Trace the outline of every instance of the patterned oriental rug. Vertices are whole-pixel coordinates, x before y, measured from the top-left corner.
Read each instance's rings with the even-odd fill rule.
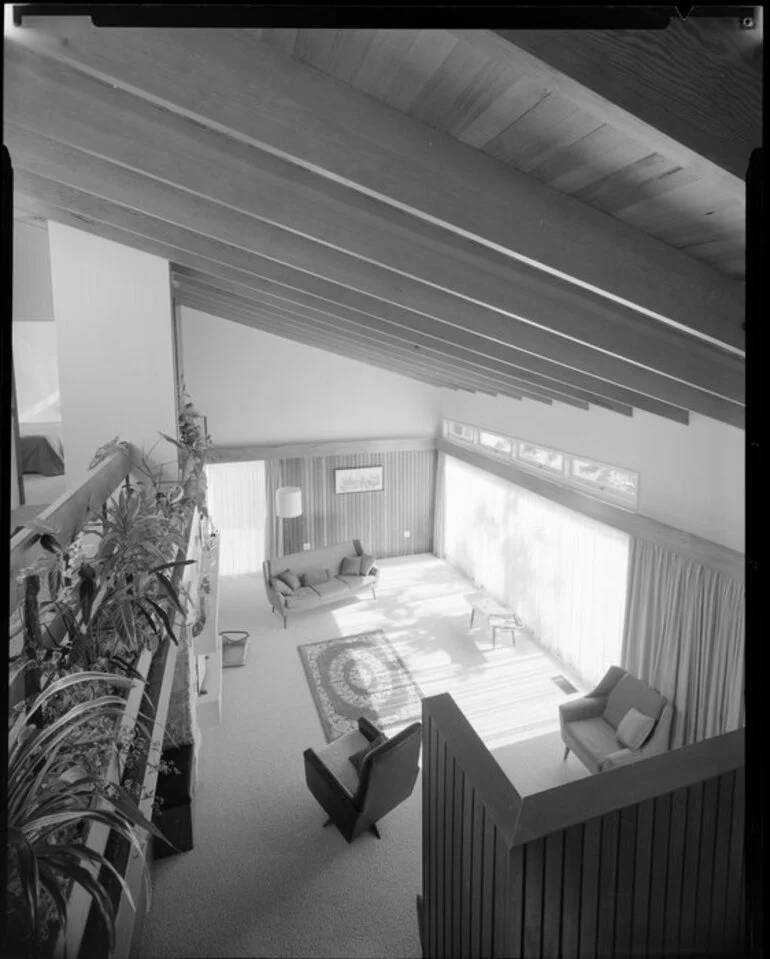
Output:
[[[298,646],[326,738],[327,743],[356,728],[359,716],[365,716],[384,731],[420,720],[422,694],[403,661],[381,629],[361,634]]]

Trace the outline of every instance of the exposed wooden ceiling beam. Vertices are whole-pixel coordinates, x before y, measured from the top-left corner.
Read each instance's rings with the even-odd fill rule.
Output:
[[[16,31],[13,45],[21,43],[102,77],[109,84],[117,85],[336,180],[514,256],[522,256],[697,330],[708,316],[710,329],[727,344],[744,348],[742,287],[693,259],[490,158],[259,42],[259,34],[248,31],[97,29],[66,19]]]
[[[581,356],[566,357],[567,365],[477,335],[476,331],[462,330],[408,309],[393,305],[308,273],[196,233],[193,229],[181,228],[152,216],[58,183],[20,171],[14,177],[19,204],[32,213],[71,224],[179,263],[248,285],[264,278],[293,288],[299,285],[298,279],[315,294],[366,312],[383,315],[431,335],[439,335],[444,328],[448,339],[477,350],[535,370],[546,375],[593,388],[614,399],[625,403],[643,392],[652,397],[646,404],[637,398],[632,403],[653,413],[666,412],[655,408],[662,395],[677,405],[741,428],[744,424],[744,408],[637,367],[625,368],[600,354],[605,379],[580,371],[576,366]],[[629,381],[641,391],[638,395],[628,389]],[[627,386],[615,385],[619,380]],[[615,381],[607,380],[608,373]]]
[[[416,360],[396,360],[385,351],[348,342],[343,344],[339,337],[311,330],[298,324],[279,320],[254,310],[245,311],[223,302],[214,303],[209,299],[180,291],[177,301],[182,305],[290,340],[334,353],[340,356],[381,367],[399,375],[411,377],[441,388],[451,387],[469,392],[478,392],[490,395],[504,395],[516,399],[522,399],[521,395],[514,392],[491,388],[490,384],[480,383],[467,377],[443,372]]]
[[[614,388],[592,377],[585,377],[582,387],[564,377],[546,376],[505,360],[510,348],[458,331],[448,340],[446,332],[428,335],[417,329],[412,321],[415,315],[399,324],[379,315],[346,306],[303,290],[284,286],[263,278],[239,276],[235,281],[204,271],[176,266],[171,274],[180,281],[189,280],[225,292],[255,300],[264,304],[303,311],[308,315],[345,321],[366,330],[388,334],[409,343],[419,345],[425,349],[510,378],[524,386],[564,394],[629,415],[635,405],[684,424],[689,420],[687,411],[626,390],[622,396],[614,396]],[[420,317],[423,325],[432,323],[428,318]],[[373,302],[369,309],[377,309]]]
[[[441,322],[568,366],[708,416],[733,422],[743,414],[732,401],[727,402],[710,393],[562,337],[513,320],[483,306],[471,304],[406,277],[395,277],[391,272],[267,224],[83,152],[7,123],[5,137],[21,180],[26,171],[60,183],[72,185],[82,193],[92,193],[155,218],[157,239],[171,236],[180,227],[204,240],[217,242],[220,252],[212,258],[239,266],[245,253],[268,258],[314,276],[325,276],[343,286],[430,317]],[[727,367],[730,391],[743,397],[742,363],[728,358]],[[68,204],[51,198],[50,191],[46,199],[66,208]],[[85,212],[83,203],[74,212]]]
[[[761,72],[748,61],[761,44],[756,31],[741,30],[737,14],[729,21],[700,18],[672,19],[666,30],[531,30],[451,31],[485,50],[497,62],[516,63],[549,89],[563,95],[588,112],[594,112],[628,134],[655,143],[658,151],[713,178],[717,188],[743,198],[743,184],[750,154],[762,141],[762,95]]]
[[[461,330],[452,329],[427,317],[373,300],[320,278],[290,270],[270,261],[262,261],[259,272],[276,274],[281,282],[228,266],[216,260],[204,258],[180,249],[68,211],[17,193],[17,202],[37,218],[58,220],[126,245],[134,246],[177,264],[174,272],[181,277],[188,276],[237,294],[248,296],[255,293],[273,303],[307,307],[351,320],[368,329],[388,332],[455,358],[519,379],[533,387],[568,393],[578,399],[626,413],[633,406],[687,425],[689,418],[687,411],[570,369]],[[38,178],[22,173],[17,176],[17,186],[26,187],[39,194],[46,188]],[[102,207],[111,205],[89,196],[86,211],[103,215]],[[132,213],[130,222],[135,228],[144,215]],[[313,292],[287,285],[287,281],[311,287]],[[548,376],[528,369],[523,363],[534,364]],[[61,188],[56,187],[57,199],[62,200]],[[144,227],[144,233],[154,231]],[[446,339],[451,329],[451,341]]]
[[[380,328],[358,325],[353,321],[300,305],[268,299],[257,292],[234,292],[203,280],[171,274],[177,289],[231,303],[244,309],[256,309],[279,318],[296,319],[322,329],[382,346],[396,355],[410,356],[424,359],[440,368],[444,367],[485,377],[510,385],[513,389],[533,398],[541,397],[567,403],[576,400],[583,404],[594,402],[621,414],[631,416],[633,412],[631,407],[601,399],[597,401],[589,395],[580,396],[566,389],[560,390],[528,383],[513,375],[510,370],[484,366],[470,359],[459,359],[437,350],[430,344],[421,343],[405,331],[405,335],[395,335]]]
[[[7,61],[6,120],[115,163],[123,163],[157,180],[221,205],[215,221],[228,220],[232,242],[244,235],[270,243],[280,259],[290,262],[299,244],[311,243],[310,258],[313,263],[322,255],[337,260],[339,277],[346,279],[373,265],[391,273],[383,278],[389,289],[407,279],[419,284],[423,303],[432,303],[436,295],[452,296],[455,313],[477,305],[497,314],[511,336],[530,324],[529,334],[537,337],[544,331],[575,341],[731,399],[742,400],[745,374],[742,359],[617,304],[366,197],[280,159],[232,140],[119,90],[105,89],[101,82],[40,56],[15,49]],[[349,258],[340,265],[337,251]]]
[[[394,346],[365,335],[341,331],[331,325],[324,324],[296,315],[291,315],[271,309],[260,309],[257,303],[235,302],[234,298],[182,288],[177,291],[180,301],[189,303],[194,299],[198,304],[207,303],[210,312],[227,311],[230,316],[239,315],[251,324],[258,324],[262,328],[269,328],[280,336],[285,331],[292,330],[305,337],[314,337],[324,342],[338,345],[343,351],[352,346],[371,354],[385,356],[398,363],[440,374],[455,383],[513,395],[543,403],[553,403],[553,398],[532,390],[522,389],[517,385],[493,374],[482,373],[458,364],[438,361],[402,345]],[[586,402],[559,396],[559,401],[584,409],[589,408]]]

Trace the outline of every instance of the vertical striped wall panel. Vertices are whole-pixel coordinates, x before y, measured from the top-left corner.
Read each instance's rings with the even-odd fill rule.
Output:
[[[284,521],[284,553],[302,551],[304,543],[310,543],[313,549],[358,538],[365,549],[380,558],[433,551],[433,520],[436,460],[436,450],[409,450],[385,452],[283,459],[279,461],[280,484],[301,487],[303,495],[303,516]],[[338,494],[334,492],[334,470],[339,468],[383,465],[384,489],[377,492]],[[410,530],[411,538],[404,538],[404,530]]]
[[[423,882],[421,939],[425,956],[480,957],[487,959],[509,957],[510,933],[505,922],[511,897],[509,874],[514,820],[512,803],[505,801],[511,789],[503,772],[490,755],[486,766],[482,742],[460,713],[461,723],[454,723],[451,698],[446,694],[423,700]],[[473,755],[481,757],[481,765],[473,762]]]
[[[531,824],[546,823],[555,808],[570,809],[577,782],[557,789],[565,797],[556,804],[555,791],[521,798],[486,748],[448,695],[424,699],[422,942],[424,957],[504,957],[528,959],[738,955],[744,953],[744,845],[745,767],[740,760],[718,761],[725,772],[666,790],[682,760],[672,752],[656,768],[653,795],[558,829],[533,837]],[[701,756],[715,755],[717,739],[697,744]],[[583,781],[582,795],[590,782],[601,797],[602,775]]]

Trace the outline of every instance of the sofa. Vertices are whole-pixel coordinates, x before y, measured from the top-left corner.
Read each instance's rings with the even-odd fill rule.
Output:
[[[597,773],[641,760],[668,750],[674,707],[659,693],[618,666],[612,666],[597,686],[586,696],[559,705],[561,734],[565,747],[564,760],[571,750],[591,772]]]
[[[263,573],[266,593],[273,612],[282,617],[285,629],[289,616],[338,601],[369,590],[375,599],[379,573],[372,556],[365,553],[359,539],[315,550],[310,550],[271,558],[263,562]],[[366,572],[361,572],[361,562]]]

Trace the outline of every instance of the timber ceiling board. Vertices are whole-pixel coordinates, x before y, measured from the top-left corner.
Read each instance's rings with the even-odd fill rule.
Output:
[[[452,34],[420,31],[229,31],[95,30],[88,23],[56,20],[16,31],[6,42],[6,138],[14,166],[18,206],[163,256],[187,273],[193,295],[296,328],[308,324],[330,344],[407,357],[403,351],[422,352],[420,373],[428,362],[459,383],[582,406],[596,403],[628,416],[634,407],[686,423],[688,410],[739,426],[743,423],[742,291],[739,284],[612,217],[551,188],[534,174],[545,169],[621,213],[622,183],[612,174],[598,182],[533,136],[527,174],[460,141],[500,138],[501,104],[523,104],[522,123],[539,103],[566,137],[608,146],[606,124],[591,126],[589,110],[571,109],[562,93],[545,96],[530,72]],[[676,237],[710,256],[741,256],[719,232],[698,233],[698,184],[680,175],[676,190],[690,189],[694,220],[678,222]],[[649,223],[665,219],[667,191],[659,178]],[[648,175],[662,168],[642,156],[631,163]],[[445,119],[446,134],[428,125],[435,115]],[[392,69],[396,56],[404,56],[405,70]],[[254,304],[233,303],[238,294]]]
[[[757,41],[739,29],[736,18],[727,25],[700,19],[672,23],[666,31],[481,31],[297,30],[291,55],[591,206],[616,217],[735,278],[743,277],[745,201],[742,182],[751,150],[761,144],[761,76],[757,68]],[[345,56],[331,56],[344,40]],[[262,40],[271,41],[272,30],[262,30]],[[708,211],[700,209],[699,198],[708,204]],[[720,247],[707,245],[717,237]]]

